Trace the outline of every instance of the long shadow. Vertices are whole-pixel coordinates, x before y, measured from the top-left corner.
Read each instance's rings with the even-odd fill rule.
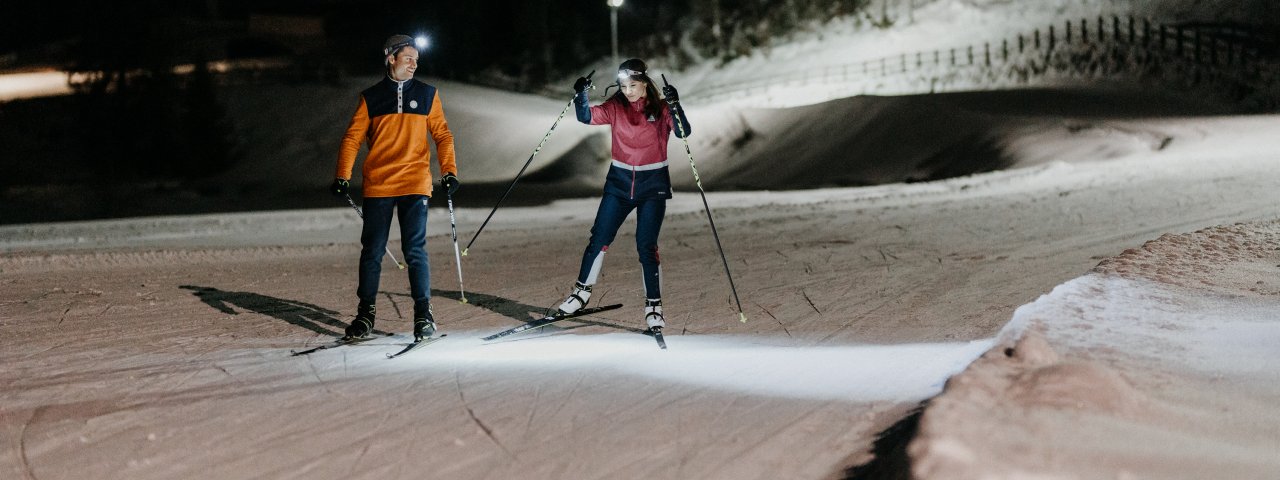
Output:
[[[340,313],[316,305],[249,292],[224,291],[211,287],[184,285],[178,288],[190,290],[204,303],[221,312],[231,315],[238,314],[234,307],[275,318],[312,331],[318,334],[342,338],[347,324],[336,318]],[[337,328],[336,333],[325,326]],[[374,333],[388,334],[375,329]]]
[[[492,295],[470,291],[466,294],[469,305],[485,309],[515,320],[526,323],[531,322],[536,319],[529,316],[529,312],[537,312],[543,315],[550,314],[553,309],[525,304],[509,299]],[[599,326],[638,333],[647,334],[647,330],[614,323],[592,320],[582,317],[575,317],[564,321],[581,325],[568,327],[552,325],[543,327],[561,330],[570,330],[587,326]],[[460,291],[433,289],[433,295],[458,300],[462,299]],[[387,295],[408,296],[402,293],[389,293]]]

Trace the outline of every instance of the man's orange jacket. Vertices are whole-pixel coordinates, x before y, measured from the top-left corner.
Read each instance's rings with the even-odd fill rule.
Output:
[[[432,176],[430,170],[430,150],[427,140],[428,134],[435,141],[441,173],[457,175],[453,137],[448,127],[437,89],[433,86],[417,80],[396,81],[388,77],[362,92],[359,104],[347,128],[340,150],[335,177],[349,180],[362,142],[369,142],[369,151],[362,166],[363,186],[363,197],[388,197],[408,195],[430,195],[432,190]]]

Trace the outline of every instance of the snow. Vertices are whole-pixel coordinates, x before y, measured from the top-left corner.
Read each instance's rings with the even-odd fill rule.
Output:
[[[1274,452],[1280,449],[1280,414],[1268,400],[1280,393],[1280,372],[1274,366],[1276,340],[1280,340],[1280,323],[1274,319],[1280,292],[1273,284],[1277,267],[1276,241],[1280,239],[1280,221],[1209,228],[1188,234],[1165,236],[1106,260],[1090,273],[1062,284],[1034,302],[1019,308],[1000,335],[999,346],[950,384],[926,412],[921,435],[910,446],[919,478],[985,478],[1031,474],[1067,478],[1108,476],[1120,472],[1164,478],[1270,478],[1280,467]],[[1029,456],[1012,459],[1003,452],[1017,444]],[[1003,433],[997,440],[988,435],[993,429]]]
[[[833,401],[902,402],[926,398],[941,391],[942,381],[960,370],[991,345],[989,341],[937,344],[897,345],[852,345],[837,347],[795,348],[778,339],[745,339],[728,336],[679,337],[671,351],[657,350],[653,342],[627,334],[608,334],[585,337],[565,335],[489,344],[478,339],[491,332],[450,332],[450,342],[432,349],[431,355],[405,358],[404,366],[409,369],[438,368],[509,370],[536,364],[540,370],[575,370],[589,368],[699,387],[709,387],[748,395]]]
[[[429,237],[435,313],[448,339],[397,360],[384,358],[407,341],[408,283],[403,273],[384,263],[377,328],[387,334],[365,344],[292,357],[288,352],[333,340],[353,314],[359,221],[349,207],[165,216],[0,227],[0,478],[401,478],[837,478],[869,460],[875,435],[930,398],[908,456],[917,478],[1266,478],[1275,471],[1280,412],[1276,410],[1275,323],[1280,160],[1280,115],[1231,116],[1191,101],[1129,92],[1044,90],[838,100],[785,109],[714,105],[690,107],[693,148],[748,321],[740,324],[699,197],[688,186],[669,203],[662,241],[668,351],[642,334],[640,271],[630,252],[634,237],[624,225],[592,302],[627,306],[490,344],[477,339],[543,313],[567,293],[596,208],[594,197],[504,206],[463,260],[469,304],[460,304],[445,210],[432,206]],[[332,170],[333,146],[352,104],[360,79],[340,88],[267,89],[235,98],[239,111],[259,111],[241,133],[258,145],[242,168],[218,179],[259,205],[322,189]],[[523,163],[564,102],[441,82],[466,184],[456,200],[460,240],[466,241],[484,219],[496,194],[467,197],[480,183],[505,183]],[[601,133],[567,120],[530,168],[592,173],[522,186],[599,185],[591,162]],[[916,12],[920,36],[940,34],[943,17],[986,19],[975,6],[1015,2],[931,2]],[[682,144],[672,142],[673,178],[690,183]],[[287,129],[274,128],[290,106],[312,109]],[[791,55],[772,57],[779,70],[817,43],[800,41]],[[948,169],[985,173],[912,183]],[[1034,4],[1009,24],[1034,23]],[[908,48],[946,39],[883,42]],[[766,70],[754,57],[733,68]],[[977,169],[995,151],[1003,163]],[[749,130],[759,139],[730,147]],[[857,187],[870,176],[886,184]]]

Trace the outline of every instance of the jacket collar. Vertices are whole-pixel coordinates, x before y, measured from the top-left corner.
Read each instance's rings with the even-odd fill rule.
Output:
[[[385,77],[384,81],[388,82],[393,85],[405,86],[409,82],[413,80],[412,77],[402,81],[394,80],[389,74]]]
[[[647,104],[648,96],[639,99],[633,102],[628,101],[629,106],[632,110],[639,111],[643,111]]]

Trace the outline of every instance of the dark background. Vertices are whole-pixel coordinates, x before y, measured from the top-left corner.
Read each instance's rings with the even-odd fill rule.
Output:
[[[198,59],[242,58],[281,55],[306,56],[308,61],[349,69],[365,68],[377,59],[383,39],[394,33],[427,34],[433,42],[422,65],[433,75],[488,84],[518,82],[517,88],[531,88],[610,53],[609,8],[604,0],[486,1],[411,2],[378,0],[207,0],[199,1],[155,0],[102,2],[75,0],[67,2],[16,2],[4,8],[0,27],[0,69],[30,65],[75,65],[86,67],[110,63],[145,63],[158,56],[182,64]],[[858,12],[871,0],[629,0],[618,12],[620,41],[631,54],[649,56],[672,52],[680,32],[695,32],[692,43],[706,55],[729,55],[766,42],[772,35],[789,31],[801,22]],[[300,36],[278,35],[247,29],[254,15],[280,15],[323,20],[323,33]]]
[[[256,198],[323,198],[325,177],[307,192],[256,192],[229,179],[240,166],[283,161],[261,152],[288,148],[268,141],[250,116],[272,117],[269,107],[243,104],[244,92],[289,90],[333,97],[352,94],[351,80],[379,74],[384,39],[398,33],[429,36],[432,45],[421,56],[419,77],[435,77],[524,92],[562,95],[576,76],[610,56],[610,10],[604,0],[397,2],[385,0],[153,0],[100,2],[75,0],[64,2],[22,2],[0,7],[0,73],[51,68],[73,72],[75,94],[0,102],[0,224],[82,219],[254,208],[303,208],[312,203],[267,203]],[[731,61],[805,28],[835,18],[853,18],[860,28],[889,30],[911,18],[905,6],[926,3],[891,0],[628,0],[618,12],[620,52],[675,71],[687,65]],[[1136,13],[1205,33],[1207,38],[1246,44],[1257,57],[1251,65],[1271,65],[1277,53],[1275,4],[1256,0],[1247,9],[1230,2],[1156,0]],[[1070,57],[1070,66],[1115,65],[1113,56]],[[212,72],[203,67],[224,60],[240,63],[228,72]],[[1162,11],[1160,2],[1193,5],[1196,9]],[[1182,82],[1187,75],[1166,69],[1160,74]],[[971,5],[1000,4],[1007,0],[965,0]],[[1211,72],[1237,74],[1213,65]],[[176,66],[196,71],[176,74]]]

